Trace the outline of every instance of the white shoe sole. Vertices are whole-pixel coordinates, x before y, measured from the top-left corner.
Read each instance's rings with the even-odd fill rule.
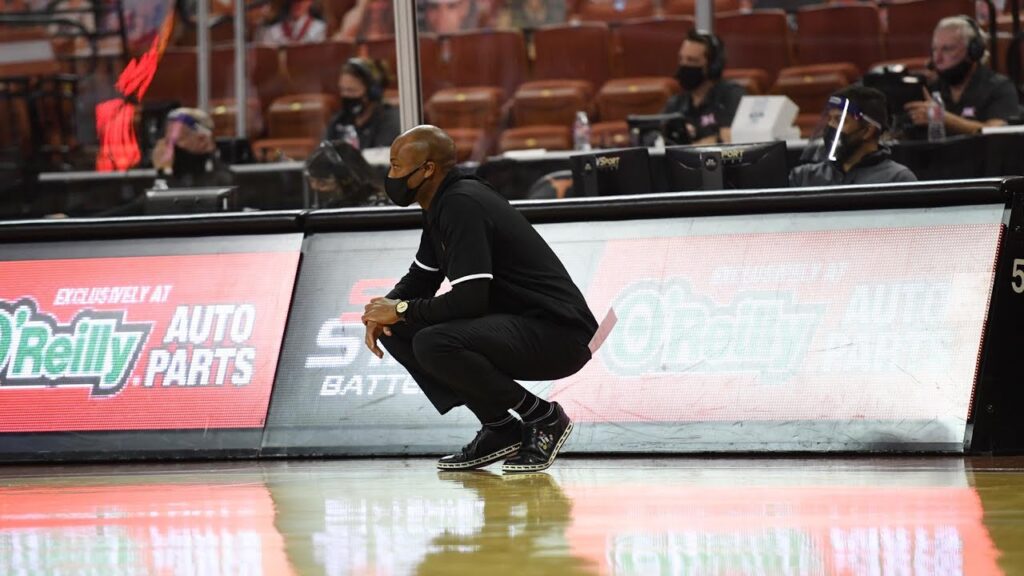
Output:
[[[517,443],[508,447],[477,459],[469,461],[456,463],[444,463],[439,461],[437,465],[438,469],[447,470],[463,470],[481,468],[499,460],[505,457],[510,457],[518,452],[522,443]]]
[[[545,470],[553,464],[561,448],[570,435],[574,427],[573,423],[570,422],[555,446],[547,462],[541,464],[531,465],[522,465],[504,464],[501,471],[514,473],[521,472],[532,472]]]

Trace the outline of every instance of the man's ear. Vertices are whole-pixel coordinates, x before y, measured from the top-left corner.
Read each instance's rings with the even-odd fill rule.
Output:
[[[203,132],[199,132],[197,135],[201,143],[203,151],[208,153],[213,152],[216,146],[212,133]]]

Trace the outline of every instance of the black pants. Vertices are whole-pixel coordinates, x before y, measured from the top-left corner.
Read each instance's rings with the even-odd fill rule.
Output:
[[[483,423],[502,420],[524,397],[526,390],[514,380],[553,380],[574,374],[589,361],[588,336],[580,330],[565,327],[546,320],[521,316],[495,314],[471,319],[458,320],[420,328],[398,323],[392,327],[393,337],[381,337],[381,343],[407,370],[440,413],[444,414],[454,407],[465,404]]]

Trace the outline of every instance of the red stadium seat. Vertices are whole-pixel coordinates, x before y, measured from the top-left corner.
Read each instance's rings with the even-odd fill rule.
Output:
[[[615,77],[666,76],[673,76],[677,67],[679,49],[688,32],[694,27],[693,18],[681,16],[671,16],[665,18],[643,19],[631,20],[623,23],[614,32],[617,53]]]
[[[974,15],[974,0],[904,0],[890,3],[886,6],[888,29],[885,39],[886,55],[888,59],[926,56],[930,54],[931,40],[935,26],[943,18],[960,14]]]
[[[756,68],[726,68],[723,74],[723,78],[739,84],[744,87],[748,95],[757,95],[764,94],[770,86],[768,73],[762,69]]]
[[[572,132],[569,127],[557,125],[536,125],[506,129],[501,136],[498,151],[502,153],[511,150],[517,150],[541,148],[549,150],[572,150]]]
[[[573,123],[577,110],[592,113],[592,100],[593,88],[589,82],[578,80],[553,80],[528,82],[521,85],[514,96],[512,108],[514,120],[517,126],[536,125],[559,125],[568,126]]]
[[[810,135],[810,132],[820,120],[822,112],[829,96],[849,84],[847,78],[841,73],[833,71],[811,74],[793,74],[787,75],[785,69],[773,87],[770,93],[784,95],[790,98],[799,108],[797,123],[805,137]]]
[[[622,120],[616,120],[614,121],[598,122],[591,125],[590,143],[595,148],[611,148],[626,147],[630,146],[629,128],[627,122]]]
[[[436,92],[426,104],[426,111],[431,123],[443,128],[464,128],[493,129],[498,125],[501,114],[502,95],[500,89],[489,86],[442,89]]]
[[[236,121],[237,101],[233,98],[226,99],[210,101],[210,116],[214,123],[214,137],[236,137]],[[248,98],[247,117],[246,121],[247,127],[247,132],[246,136],[255,137],[263,132],[263,117],[259,99],[255,95]]]
[[[574,14],[579,20],[590,21],[617,22],[632,18],[653,17],[657,11],[653,0],[582,0],[578,5]]]
[[[151,83],[145,95],[146,101],[175,101],[184,106],[195,106],[197,101],[197,91],[195,81],[197,73],[197,56],[194,48],[168,48],[161,57]]]
[[[261,162],[275,162],[291,160],[304,160],[319,144],[320,138],[269,138],[256,141],[252,144],[254,156]]]
[[[783,10],[764,10],[745,14],[727,14],[716,17],[716,32],[722,40],[726,55],[726,71],[730,68],[761,68],[768,74],[768,86],[773,83],[779,71],[791,64],[792,42],[786,14]]]
[[[319,44],[303,44],[284,47],[284,56],[290,92],[297,93],[338,93],[338,81],[342,65],[355,54],[355,46],[347,42],[327,42]]]
[[[696,0],[663,0],[663,12],[667,14],[691,16],[695,16],[695,10]],[[715,14],[737,11],[740,7],[740,0],[714,0]]]
[[[595,87],[601,86],[610,76],[610,53],[611,37],[607,24],[596,22],[577,24],[548,26],[534,30],[533,41],[535,57],[532,73],[532,79],[539,80],[572,79],[585,80]]]
[[[522,33],[518,31],[502,30],[504,31],[475,31],[458,33],[449,37],[450,59],[448,63],[448,75],[455,87],[474,86],[492,86],[499,87],[506,98],[511,96],[519,85],[526,79],[527,69],[527,59],[525,43]]]
[[[338,98],[332,94],[300,94],[285,96],[277,99],[271,104],[268,114],[268,138],[311,138],[318,139],[322,138],[330,119],[336,114],[339,107]]]
[[[611,80],[602,87],[597,96],[597,105],[601,121],[624,120],[630,114],[648,114],[661,113],[668,99],[678,91],[679,87],[674,78],[660,77],[640,77]]]
[[[796,12],[797,24],[796,44],[797,62],[802,65],[835,62],[852,62],[863,72],[873,63],[884,59],[879,9],[876,5],[859,4],[855,5],[839,5],[813,6],[800,9]]]

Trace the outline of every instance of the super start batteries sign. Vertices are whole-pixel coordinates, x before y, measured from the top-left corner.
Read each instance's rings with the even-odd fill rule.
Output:
[[[299,256],[296,250],[283,252],[204,254],[0,262],[0,433],[113,430],[260,428],[264,423]]]

